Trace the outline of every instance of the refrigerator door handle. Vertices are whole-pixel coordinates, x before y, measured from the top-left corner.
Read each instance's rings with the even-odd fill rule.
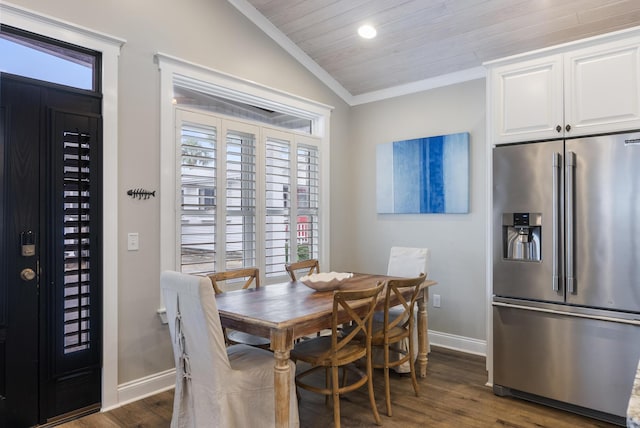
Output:
[[[560,153],[554,152],[552,155],[553,179],[552,190],[552,252],[552,287],[553,291],[560,291],[560,284],[561,278],[559,272],[560,260],[561,252],[559,248],[560,241],[559,239],[561,219],[560,208],[560,188],[562,169],[562,158]]]
[[[576,158],[575,152],[566,152],[566,194],[567,198],[566,211],[566,260],[567,290],[569,294],[576,294],[575,262],[574,257],[575,241],[574,229],[575,209],[575,180]]]

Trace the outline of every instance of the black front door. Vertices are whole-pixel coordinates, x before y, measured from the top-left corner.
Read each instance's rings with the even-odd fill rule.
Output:
[[[88,91],[77,90],[0,73],[0,261],[0,426],[15,427],[31,426],[100,407],[101,398],[101,224],[101,97]]]

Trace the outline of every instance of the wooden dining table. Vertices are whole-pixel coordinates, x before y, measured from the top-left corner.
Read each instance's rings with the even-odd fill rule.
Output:
[[[296,339],[313,334],[331,327],[331,316],[333,308],[333,291],[316,291],[296,280],[254,288],[227,292],[215,296],[223,327],[241,331],[270,339],[275,362],[274,368],[275,394],[275,427],[289,427],[290,390],[290,352]],[[428,295],[427,288],[438,283],[427,279],[422,285],[418,301],[418,369],[420,377],[426,377],[428,340],[427,309]],[[370,288],[393,277],[371,274],[355,274],[341,284],[340,290],[350,290]],[[383,309],[385,294],[383,290],[378,299],[378,308]]]

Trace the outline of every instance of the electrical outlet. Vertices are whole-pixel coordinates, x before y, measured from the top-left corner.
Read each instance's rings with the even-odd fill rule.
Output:
[[[435,308],[439,308],[441,305],[441,296],[438,294],[434,294],[433,297],[433,307]]]

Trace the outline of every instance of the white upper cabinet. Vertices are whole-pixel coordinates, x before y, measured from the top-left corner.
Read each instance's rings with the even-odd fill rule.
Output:
[[[510,142],[554,138],[561,134],[562,129],[556,129],[563,124],[563,100],[562,55],[555,55],[492,68],[490,75],[492,88],[490,103],[493,120],[493,130],[495,142]]]
[[[564,64],[565,72],[565,135],[569,136],[599,133],[640,128],[640,40],[636,39],[625,43],[617,42],[573,51],[566,54]]]
[[[529,56],[525,55],[488,64],[488,103],[491,140],[493,144],[563,138],[592,134],[640,129],[640,37],[617,37],[616,41],[575,43],[569,48],[548,49],[554,54],[546,55],[541,50]]]

